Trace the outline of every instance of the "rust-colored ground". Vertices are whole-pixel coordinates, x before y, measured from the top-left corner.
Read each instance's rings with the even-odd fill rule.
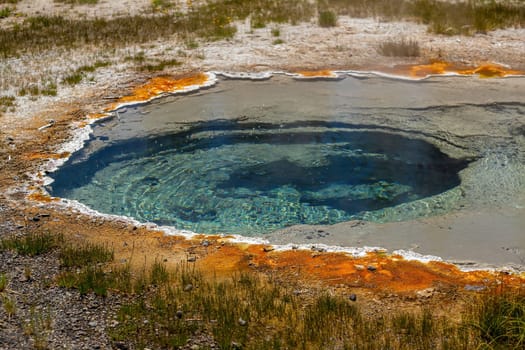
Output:
[[[397,66],[393,71],[399,74],[417,78],[421,78],[430,75],[440,75],[450,73],[455,73],[463,75],[476,75],[482,78],[502,77],[516,75],[525,75],[524,71],[514,70],[504,66],[492,63],[487,63],[474,67],[469,67],[447,62],[437,61],[428,64],[405,66]]]

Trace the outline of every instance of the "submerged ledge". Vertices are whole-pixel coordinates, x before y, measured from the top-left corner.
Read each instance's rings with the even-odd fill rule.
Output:
[[[164,76],[153,78],[147,83],[134,89],[132,94],[121,98],[109,106],[101,113],[88,115],[86,120],[74,123],[76,130],[72,139],[63,145],[56,154],[25,155],[28,159],[37,160],[47,159],[48,161],[42,168],[41,172],[33,177],[38,187],[31,190],[28,199],[63,209],[68,209],[92,216],[103,217],[109,220],[119,220],[155,232],[160,232],[169,236],[180,236],[190,240],[200,240],[215,237],[236,245],[242,250],[244,245],[259,247],[264,246],[263,252],[275,254],[290,252],[302,252],[307,255],[315,254],[342,255],[356,259],[365,259],[371,256],[377,256],[394,261],[401,259],[407,262],[414,261],[427,264],[431,262],[442,262],[442,259],[436,256],[422,255],[408,250],[399,250],[389,253],[384,249],[376,247],[352,247],[330,246],[318,244],[298,245],[294,244],[270,246],[265,239],[233,235],[204,235],[149,223],[140,223],[132,218],[99,213],[78,202],[49,196],[43,187],[53,181],[44,175],[55,170],[66,161],[72,153],[82,148],[92,131],[92,124],[118,115],[118,109],[130,106],[145,104],[155,99],[168,95],[190,93],[216,84],[218,75],[231,79],[263,80],[269,79],[275,74],[291,76],[295,79],[326,79],[335,80],[350,76],[358,78],[378,77],[416,81],[438,76],[478,76],[482,78],[500,78],[514,76],[525,76],[524,72],[512,70],[500,65],[492,64],[466,69],[457,69],[451,63],[437,62],[427,65],[400,67],[383,71],[334,71],[328,70],[310,71],[249,73],[215,72],[199,73],[178,78]],[[462,271],[469,271],[481,269],[488,273],[496,271],[481,265],[460,266]],[[504,268],[505,271],[512,271],[512,268]]]

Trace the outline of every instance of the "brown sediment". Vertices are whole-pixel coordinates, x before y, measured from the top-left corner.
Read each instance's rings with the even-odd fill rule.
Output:
[[[50,195],[40,192],[35,192],[30,194],[29,194],[27,198],[30,200],[40,202],[47,203],[59,201],[59,198],[50,196]]]
[[[61,153],[32,153],[26,154],[25,153],[24,158],[28,160],[34,160],[53,159],[62,159],[66,158],[70,156],[70,152],[63,152]]]
[[[201,72],[193,74],[180,78],[176,78],[168,76],[161,76],[152,78],[145,84],[135,88],[130,95],[122,97],[115,103],[106,108],[106,112],[113,110],[122,104],[133,102],[143,102],[151,99],[164,93],[175,92],[191,86],[197,86],[205,84],[208,80],[208,76]]]

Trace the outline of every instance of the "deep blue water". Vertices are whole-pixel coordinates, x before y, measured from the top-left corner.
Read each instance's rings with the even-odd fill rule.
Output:
[[[53,176],[55,180],[50,189],[53,195],[78,200],[101,212],[131,216],[141,220],[204,233],[234,233],[253,235],[265,233],[296,224],[331,224],[354,219],[369,219],[381,221],[386,211],[399,206],[397,221],[414,215],[411,208],[401,205],[445,192],[461,184],[458,173],[468,165],[468,160],[452,159],[430,143],[379,129],[371,129],[343,123],[316,121],[273,124],[214,120],[207,122],[194,123],[183,131],[125,140],[111,143],[88,155],[81,152],[75,155]]]

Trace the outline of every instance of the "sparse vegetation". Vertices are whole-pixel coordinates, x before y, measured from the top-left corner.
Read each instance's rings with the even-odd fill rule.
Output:
[[[336,13],[330,10],[324,10],[319,12],[319,25],[322,27],[335,27],[337,24],[337,17]]]
[[[111,19],[68,19],[58,16],[41,16],[28,18],[20,25],[0,30],[0,56],[7,57],[29,50],[33,52],[57,47],[72,48],[83,44],[96,45],[102,48],[120,46],[132,43],[142,43],[176,34],[184,37],[199,37],[208,40],[230,39],[236,32],[234,21],[250,18],[252,28],[263,28],[268,23],[295,23],[308,20],[316,14],[307,0],[294,1],[250,0],[220,0],[193,7],[191,11],[185,14],[172,11],[161,15],[119,17]],[[431,31],[444,34],[468,34],[487,31],[505,27],[523,27],[525,23],[525,4],[521,2],[487,2],[483,1],[449,2],[434,0],[324,0],[319,3],[318,24],[324,27],[336,26],[338,14],[359,17],[371,16],[388,20],[401,19],[411,19],[427,24]],[[158,0],[164,5],[170,2]]]
[[[174,5],[171,1],[167,0],[151,0],[151,3],[153,10],[164,10],[173,7]]]
[[[415,20],[427,25],[430,32],[449,35],[462,34],[471,35],[477,32],[483,32],[508,27],[523,27],[525,23],[525,3],[513,1],[486,1],[482,0],[460,1],[416,0],[322,0],[326,5],[336,10],[338,14],[349,15],[355,17],[375,17],[384,20],[399,20],[404,19]]]
[[[114,259],[114,254],[112,250],[105,246],[87,243],[79,245],[65,245],[61,248],[59,256],[60,262],[62,267],[67,268],[82,267],[110,262]]]
[[[0,19],[6,18],[10,16],[13,11],[13,9],[9,7],[5,7],[0,9]]]
[[[56,96],[57,94],[57,87],[56,83],[52,82],[47,82],[49,83],[44,84],[44,86],[40,91],[41,94],[45,96]]]
[[[161,71],[165,69],[166,68],[180,65],[181,63],[175,59],[170,59],[172,60],[163,60],[156,63],[145,64],[141,66],[140,67],[141,70],[149,71],[150,72]]]
[[[85,77],[86,73],[90,73],[94,72],[97,68],[107,67],[111,63],[104,61],[97,61],[91,65],[86,65],[82,66],[77,69],[73,73],[69,75],[64,78],[63,83],[70,85],[75,85],[80,83]],[[56,85],[55,87],[55,96],[56,94]]]
[[[0,114],[7,111],[10,108],[14,108],[15,104],[15,99],[17,99],[13,96],[0,96]]]
[[[0,251],[10,250],[15,251],[21,255],[34,256],[47,253],[58,247],[63,240],[63,235],[55,235],[46,231],[45,233],[31,233],[18,237],[19,236],[8,237],[0,240]]]
[[[69,75],[64,78],[63,83],[70,85],[74,85],[78,84],[82,81],[84,76],[82,73],[83,72],[74,72],[73,74]]]
[[[30,310],[30,317],[27,322],[24,326],[24,334],[33,338],[33,347],[38,350],[39,349],[44,350],[48,349],[47,335],[51,331],[52,327],[52,321],[51,317],[49,313],[44,313],[37,311],[32,307]]]
[[[0,293],[4,292],[7,287],[8,283],[8,279],[6,274],[4,273],[0,273]]]
[[[463,321],[459,322],[435,315],[428,309],[393,312],[382,315],[365,315],[358,305],[343,296],[318,292],[304,296],[293,291],[292,287],[255,273],[241,274],[225,279],[207,278],[190,264],[184,264],[170,271],[162,261],[157,260],[147,269],[136,271],[129,266],[115,267],[112,262],[113,253],[104,247],[90,244],[79,247],[68,246],[67,252],[61,252],[60,257],[68,256],[65,262],[77,255],[79,260],[61,264],[65,270],[58,279],[59,286],[78,289],[81,294],[91,293],[105,297],[109,290],[127,294],[127,301],[120,308],[115,325],[109,332],[113,340],[126,343],[133,348],[147,347],[173,349],[183,346],[196,332],[209,334],[221,348],[231,348],[232,344],[247,349],[298,349],[338,349],[442,349],[477,348],[488,344],[493,347],[522,344],[523,296],[518,298],[515,294],[504,295],[499,303],[493,299],[493,293],[481,297],[483,302],[465,312]]]
[[[385,56],[402,57],[416,57],[420,56],[420,50],[419,43],[414,40],[404,39],[391,39],[380,44],[379,49],[378,48],[379,53]]]
[[[489,349],[521,349],[525,348],[525,293],[521,292],[515,293],[503,290],[499,290],[494,293],[482,297],[476,302],[471,304],[469,312],[470,318],[467,323],[471,327],[478,331],[484,346]]]
[[[12,298],[6,295],[2,295],[0,300],[1,300],[3,305],[4,311],[6,314],[8,318],[11,318],[14,314],[15,316],[17,308],[16,305],[16,301]]]
[[[59,16],[40,16],[27,18],[21,25],[12,28],[0,30],[0,56],[7,57],[30,50],[33,52],[45,50],[55,47],[72,48],[85,44],[94,45],[105,48],[146,42],[175,34],[190,38],[199,37],[209,40],[217,40],[231,38],[237,30],[232,21],[246,19],[249,15],[252,19],[259,18],[265,22],[286,23],[294,23],[311,18],[313,14],[311,7],[306,0],[277,2],[270,0],[241,0],[235,1],[223,0],[204,4],[187,14],[173,13],[151,16],[133,16],[110,19],[69,19]]]

